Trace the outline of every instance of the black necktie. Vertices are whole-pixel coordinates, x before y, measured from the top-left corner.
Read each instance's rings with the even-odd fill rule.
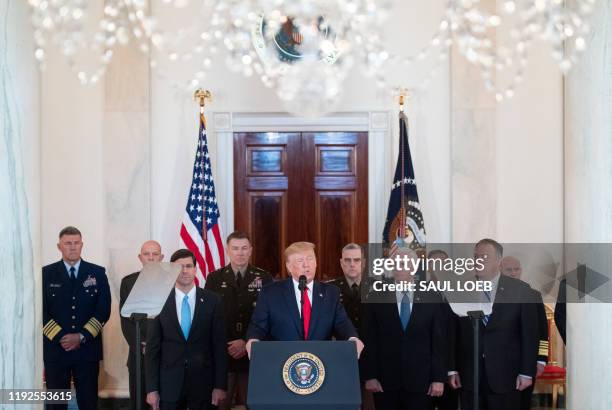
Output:
[[[241,287],[242,283],[242,274],[239,270],[236,275],[236,281],[237,287]]]
[[[359,295],[359,285],[358,285],[355,283],[354,282],[351,286],[352,296],[354,299],[358,297]]]
[[[74,282],[76,278],[75,270],[76,272],[76,270],[74,266],[71,266],[69,270],[70,274],[70,278],[71,282]]]

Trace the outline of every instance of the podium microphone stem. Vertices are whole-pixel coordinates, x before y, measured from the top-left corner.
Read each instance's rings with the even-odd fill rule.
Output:
[[[145,320],[147,316],[146,314],[137,313],[133,313],[130,317],[131,320],[135,322],[135,344],[134,348],[135,356],[136,380],[136,397],[130,399],[136,401],[136,410],[142,410],[142,386],[143,382],[142,377],[142,355],[141,324],[142,320]]]
[[[480,378],[479,372],[480,364],[480,356],[479,327],[480,329],[479,323],[484,317],[484,311],[469,311],[467,314],[471,321],[473,329],[473,405],[472,409],[479,410],[479,400]]]

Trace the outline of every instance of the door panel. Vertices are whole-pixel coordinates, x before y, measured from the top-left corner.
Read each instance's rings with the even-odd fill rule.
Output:
[[[349,242],[366,243],[368,238],[367,179],[367,133],[319,132],[315,133],[235,133],[234,138],[234,152],[235,228],[249,233],[253,242],[253,263],[277,275],[281,278],[286,276],[282,254],[287,245],[296,241],[307,241],[315,243],[318,260],[317,279],[330,279],[342,274],[339,263],[341,248]]]

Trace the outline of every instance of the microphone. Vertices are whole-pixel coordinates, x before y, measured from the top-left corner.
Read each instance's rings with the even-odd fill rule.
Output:
[[[298,279],[299,284],[298,285],[298,289],[302,292],[307,289],[307,279],[305,275],[300,275]]]

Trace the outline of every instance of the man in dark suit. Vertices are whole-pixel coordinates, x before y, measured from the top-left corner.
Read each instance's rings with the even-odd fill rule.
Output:
[[[297,242],[290,245],[284,252],[286,267],[292,278],[272,283],[261,290],[247,333],[247,351],[250,357],[250,349],[253,342],[263,340],[293,341],[298,340],[329,340],[334,336],[338,339],[355,341],[358,356],[364,348],[340,301],[338,287],[329,284],[314,281],[317,266],[313,243],[305,242]],[[299,290],[299,279],[303,274],[306,278],[306,288],[303,292]]]
[[[159,315],[154,319],[149,321],[147,332],[147,345],[145,354],[147,402],[154,410],[163,409],[212,409],[224,399],[227,382],[227,363],[225,325],[220,297],[213,292],[195,287],[196,263],[195,256],[188,249],[181,249],[172,254],[171,261],[181,265],[181,270],[175,285]]]
[[[457,353],[451,360],[449,375],[449,383],[454,389],[463,386],[464,390],[461,395],[461,409],[474,410],[473,401],[473,392],[477,382],[479,390],[481,409],[490,410],[519,410],[521,405],[521,392],[532,385],[536,370],[538,348],[538,334],[535,305],[530,303],[532,296],[531,288],[523,282],[500,274],[500,262],[503,256],[503,246],[491,239],[483,239],[477,243],[474,253],[474,259],[483,261],[483,268],[477,272],[477,280],[491,281],[492,291],[484,292],[483,299],[492,304],[492,312],[484,317],[479,324],[479,356],[478,360],[480,381],[473,381],[473,329],[469,318],[465,317],[458,318]]]
[[[139,348],[135,348],[136,334],[136,323],[129,318],[121,316],[120,319],[122,332],[129,347],[127,364],[129,376],[130,409],[136,409],[136,400],[141,400],[143,409],[147,409],[146,400],[146,390],[143,386],[141,390],[142,394],[140,398],[136,398],[137,383],[136,360],[136,353],[139,352],[143,358],[146,344],[146,320],[142,321],[140,325],[142,346]],[[144,243],[142,246],[138,257],[143,267],[149,263],[155,263],[163,261],[164,256],[159,243],[151,240]],[[120,291],[120,311],[129,295],[140,273],[139,271],[126,276],[121,280]],[[142,365],[141,374],[141,380],[143,384],[145,379],[144,366],[144,360],[141,360]]]
[[[228,396],[219,406],[220,410],[227,410],[231,409],[233,399],[236,395],[236,404],[245,404],[247,397],[249,362],[246,351],[246,343],[245,336],[259,293],[264,285],[272,282],[272,276],[264,270],[254,266],[249,263],[252,252],[252,246],[249,238],[245,233],[236,231],[229,235],[226,242],[226,254],[229,258],[230,264],[208,275],[205,288],[214,292],[221,296],[226,320],[226,329],[228,340],[227,348],[229,364],[228,385]]]
[[[362,378],[366,380],[366,389],[375,393],[374,398],[377,409],[394,410],[428,410],[430,401],[428,396],[437,397],[442,395],[446,378],[446,344],[445,325],[440,294],[436,292],[426,292],[409,286],[419,285],[414,282],[414,273],[409,266],[408,269],[394,271],[394,280],[386,291],[378,292],[374,289],[365,308],[364,327],[364,341],[365,345]],[[395,255],[404,255],[409,258],[418,259],[416,253],[408,248],[396,250]]]
[[[70,381],[74,380],[78,405],[80,410],[97,409],[99,360],[102,360],[102,329],[110,315],[111,301],[108,280],[103,267],[89,263],[80,258],[83,245],[81,232],[75,227],[66,227],[60,232],[58,247],[62,255],[61,261],[43,267],[43,354],[47,389],[70,389]],[[47,405],[52,409],[64,409],[68,406],[63,404]]]
[[[537,311],[538,331],[537,336],[538,350],[536,378],[542,374],[548,360],[548,321],[542,296],[539,291],[532,289],[532,298]],[[501,261],[501,272],[505,275],[520,280],[523,272],[520,261],[516,258],[512,256],[506,256]],[[521,397],[521,410],[530,410],[535,382],[535,378],[533,384],[523,391]]]

